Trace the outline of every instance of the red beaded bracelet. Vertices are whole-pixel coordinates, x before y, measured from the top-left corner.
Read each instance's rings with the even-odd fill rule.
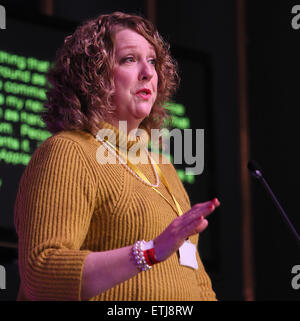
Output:
[[[151,266],[155,264],[161,262],[159,261],[155,258],[155,255],[154,248],[152,248],[144,251],[143,251],[145,259],[148,265]]]

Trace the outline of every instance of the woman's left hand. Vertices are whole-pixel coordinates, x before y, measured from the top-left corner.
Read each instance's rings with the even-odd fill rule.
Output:
[[[195,205],[188,211],[182,215],[173,220],[173,221],[158,237],[154,239],[155,256],[158,261],[163,261],[173,254],[173,253],[179,249],[179,248],[187,238],[195,234],[197,234],[205,230],[208,225],[208,221],[204,218],[212,213],[221,203],[216,198],[210,201],[203,203],[199,203]]]

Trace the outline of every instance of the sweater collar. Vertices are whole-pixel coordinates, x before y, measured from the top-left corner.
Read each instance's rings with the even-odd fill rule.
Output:
[[[101,140],[109,141],[115,147],[120,150],[125,150],[130,151],[131,147],[137,144],[139,149],[141,150],[148,147],[149,136],[146,130],[142,127],[138,128],[136,134],[127,134],[127,130],[126,121],[120,121],[118,128],[102,120],[99,124],[99,130],[96,136],[100,137]]]

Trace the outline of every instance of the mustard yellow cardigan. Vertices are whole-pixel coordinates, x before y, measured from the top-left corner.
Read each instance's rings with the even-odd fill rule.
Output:
[[[83,131],[64,131],[54,135],[43,142],[33,155],[21,178],[15,205],[15,225],[19,240],[19,270],[21,282],[18,300],[80,300],[82,272],[86,256],[92,251],[104,251],[132,245],[138,240],[153,240],[177,217],[176,208],[171,206],[157,193],[144,183],[140,181],[121,164],[99,164],[96,156],[98,147],[103,145],[91,134]],[[199,269],[195,270],[180,265],[176,252],[170,258],[148,270],[96,296],[90,300],[216,300],[211,282],[197,253]],[[190,209],[190,200],[172,164],[159,164],[160,167],[183,211]],[[155,183],[155,176],[151,164],[137,164],[138,167],[151,182]],[[164,185],[160,183],[158,190],[172,203],[172,199]],[[116,128],[104,123],[104,127],[113,129],[117,136],[119,144],[124,137]],[[197,245],[198,236],[192,236],[191,241]]]

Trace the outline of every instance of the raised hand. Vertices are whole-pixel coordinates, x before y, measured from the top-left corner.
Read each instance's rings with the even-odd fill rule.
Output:
[[[192,235],[197,234],[205,230],[208,226],[208,222],[205,218],[213,212],[220,204],[220,203],[216,197],[211,201],[196,204],[188,211],[182,215],[178,217],[154,240],[155,256],[158,261],[163,261],[175,252],[183,244],[184,240]]]

